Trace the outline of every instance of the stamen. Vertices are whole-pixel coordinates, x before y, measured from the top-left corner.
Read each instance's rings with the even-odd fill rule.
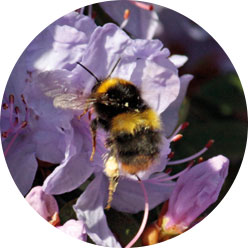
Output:
[[[186,122],[181,125],[181,130],[182,130],[186,129],[189,125],[189,122]]]
[[[199,157],[197,162],[200,163],[204,161],[203,157]]]
[[[124,16],[123,17],[125,20],[129,18],[130,12],[129,8],[128,10],[127,8],[124,12]]]
[[[131,0],[129,0],[131,3],[138,7],[148,11],[152,11],[153,9],[153,5],[144,3]]]
[[[7,147],[4,152],[4,156],[6,157],[11,147],[19,134],[19,132],[16,132],[15,134],[9,143]]]
[[[1,134],[2,138],[6,139],[7,138],[11,135],[9,134],[13,134],[13,136],[9,142],[6,149],[5,148],[4,155],[6,156],[14,142],[22,130],[23,129],[27,126],[28,122],[28,110],[26,102],[23,95],[21,95],[21,97],[22,101],[25,106],[25,111],[26,111],[24,119],[21,123],[19,123],[21,118],[20,117],[20,108],[17,106],[14,107],[14,95],[9,95],[9,128],[3,132]],[[2,107],[4,107],[8,106],[8,104],[4,104],[6,105]]]
[[[130,10],[128,9],[127,9],[124,11],[123,18],[124,19],[120,26],[121,29],[124,29],[128,23],[130,14]]]
[[[144,185],[142,181],[137,176],[138,180],[139,183],[143,191],[145,201],[144,214],[142,222],[140,227],[136,235],[135,236],[128,244],[125,248],[131,248],[136,242],[140,237],[142,234],[144,230],[148,219],[149,209],[149,205],[148,196]]]
[[[10,111],[9,121],[12,127],[13,114],[14,106],[14,95],[9,95],[9,99]]]
[[[171,165],[179,164],[183,163],[188,162],[195,159],[200,156],[204,153],[211,147],[214,142],[214,140],[209,140],[208,142],[203,149],[196,153],[191,156],[188,157],[184,159],[172,161],[170,161],[166,164]]]
[[[183,123],[180,125],[179,126],[169,138],[170,139],[175,136],[181,131],[185,129],[189,126],[189,122],[184,122],[186,123]]]
[[[9,95],[9,102],[10,104],[14,104],[14,95]]]
[[[173,180],[174,179],[179,177],[186,172],[193,166],[194,162],[195,161],[191,161],[184,170],[183,170],[176,174],[172,176],[168,176],[167,174],[162,175],[158,177],[150,179],[147,179],[146,182],[149,182],[157,184],[162,183]]]
[[[19,121],[18,117],[15,117],[14,126],[16,127],[17,126]]]
[[[15,113],[18,114],[20,113],[20,110],[16,105],[15,109]]]
[[[173,137],[172,137],[170,141],[173,142],[175,142],[180,140],[184,137],[183,136],[182,134],[178,134],[176,135]]]
[[[21,125],[21,128],[25,128],[27,125],[28,124],[27,121],[23,121]]]
[[[8,132],[2,132],[1,136],[3,137],[1,138],[7,138],[8,136]]]

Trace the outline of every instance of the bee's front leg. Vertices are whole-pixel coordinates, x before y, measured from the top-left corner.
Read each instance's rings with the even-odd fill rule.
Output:
[[[92,120],[90,124],[90,127],[92,139],[92,152],[90,157],[90,161],[93,161],[93,159],[96,149],[96,133],[98,125],[98,118],[96,118]]]

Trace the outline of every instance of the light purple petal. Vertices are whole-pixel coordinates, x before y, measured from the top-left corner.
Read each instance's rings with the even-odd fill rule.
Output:
[[[142,189],[137,180],[133,180],[124,178],[120,178],[116,191],[113,198],[112,207],[119,211],[131,213],[137,213],[144,210],[145,198]],[[143,182],[148,196],[149,204],[149,208],[152,209],[169,198],[174,186],[174,183],[168,184],[168,182],[164,183],[160,183],[156,184],[156,183],[144,180]],[[161,173],[156,174],[159,176]]]
[[[153,61],[147,60],[145,63],[145,68],[141,80],[142,81],[141,88],[142,93],[143,97],[150,106],[159,114],[163,112],[177,97],[179,93],[180,87],[180,81],[178,75],[171,70],[164,66],[160,66]]]
[[[179,110],[186,94],[187,89],[189,84],[193,77],[192,75],[186,74],[180,77],[180,91],[175,101],[170,104],[161,115],[161,118],[164,124],[164,130],[167,137],[170,135],[175,128],[178,122],[178,118]]]
[[[110,74],[111,70],[121,56],[123,52],[130,43],[131,45],[131,40],[125,32],[120,29],[115,25],[111,23],[107,23],[102,27],[97,27],[91,36],[90,40],[81,62],[85,66],[96,75],[100,79],[105,78]],[[77,67],[73,73],[81,73],[81,77],[84,79],[87,84],[87,90],[90,91],[92,87],[96,80],[87,72],[81,68]]]
[[[129,56],[131,56],[139,58],[146,58],[152,55],[157,52],[162,50],[163,46],[163,43],[159,40],[152,40],[134,39],[136,40],[132,40],[132,45],[126,48],[126,49],[124,52],[124,57]],[[166,49],[167,53],[167,55],[168,57],[170,53],[168,49]]]
[[[189,226],[191,222],[195,220],[204,210],[217,200],[221,189],[225,179],[228,173],[229,161],[225,156],[219,155],[197,165],[181,176],[178,180],[174,190],[169,200],[169,206],[168,211],[165,216],[168,217],[169,221],[166,225],[166,229],[167,228],[174,225],[178,225],[184,228]]]
[[[93,20],[86,16],[81,15],[75,12],[72,12],[53,23],[40,33],[30,44],[27,48],[24,53],[25,57],[20,57],[26,65],[29,71],[37,70],[50,70],[66,68],[68,69],[72,69],[77,61],[81,60],[83,54],[90,37],[90,33],[92,33],[96,26],[93,21]]]
[[[38,166],[37,161],[35,157],[35,147],[26,136],[26,138],[24,138],[21,133],[19,136],[14,142],[5,158],[12,177],[18,188],[24,196],[28,191],[29,191],[32,185],[36,172]],[[4,151],[9,143],[9,142],[4,142],[3,147]]]
[[[85,241],[87,240],[87,235],[84,223],[81,221],[70,219],[72,220],[68,220],[63,226],[58,226],[57,228],[67,234],[71,236],[80,240]]]
[[[116,240],[113,234],[110,230],[107,223],[106,217],[104,213],[104,207],[106,203],[107,199],[108,179],[101,173],[97,174],[95,178],[87,188],[85,192],[80,196],[74,208],[77,215],[78,219],[82,220],[85,224],[87,233],[92,240],[98,245],[110,247],[121,247],[119,243]]]
[[[67,144],[66,145],[65,157],[61,164],[55,168],[55,170],[48,176],[44,182],[43,186],[43,190],[51,194],[60,194],[71,191],[76,188],[80,186],[97,168],[96,163],[98,163],[101,158],[101,154],[96,154],[94,162],[89,161],[91,150],[91,146],[89,137],[82,135],[76,129],[72,129],[67,133],[65,133],[66,139]],[[87,127],[84,128],[85,133],[90,133]]]
[[[171,55],[169,58],[170,61],[178,68],[182,67],[187,61],[188,60],[187,56],[174,54],[175,55]]]
[[[59,211],[58,205],[55,198],[51,195],[47,194],[43,191],[41,186],[37,186],[33,188],[32,188],[25,198],[30,205],[45,219],[48,221],[49,221],[54,214],[55,213]]]

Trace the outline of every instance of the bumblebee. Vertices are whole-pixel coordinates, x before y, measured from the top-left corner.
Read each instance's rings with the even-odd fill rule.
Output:
[[[74,109],[80,109],[84,105],[84,112],[78,117],[80,118],[87,113],[94,112],[96,117],[90,122],[90,127],[92,138],[92,152],[90,158],[92,162],[96,149],[96,136],[98,127],[103,128],[108,134],[105,145],[109,152],[105,161],[105,172],[109,179],[109,192],[108,203],[106,209],[110,208],[113,194],[117,186],[120,170],[125,173],[134,175],[139,172],[147,170],[159,156],[162,142],[162,134],[161,136],[162,127],[160,119],[156,112],[142,99],[140,90],[131,82],[117,77],[112,78],[111,75],[119,61],[118,61],[107,78],[103,80],[99,80],[92,72],[83,65],[78,62],[78,64],[91,74],[97,80],[92,89],[90,94],[83,105],[79,102],[80,97],[69,96],[71,97],[60,96],[55,99],[54,105],[59,107],[68,108],[72,105]],[[70,103],[71,98],[74,102]]]
[[[131,82],[120,78],[114,78],[108,77],[104,80],[99,80],[91,71],[90,73],[96,78],[97,82],[92,89],[85,111],[81,116],[85,114],[91,107],[96,114],[96,118],[92,120],[90,126],[92,137],[92,152],[90,160],[93,160],[96,148],[96,134],[98,126],[102,128],[109,134],[106,140],[106,146],[109,151],[108,158],[105,162],[105,172],[110,179],[109,190],[109,197],[106,209],[110,208],[113,193],[117,186],[119,174],[119,167],[124,172],[130,174],[135,174],[141,171],[147,170],[159,156],[161,143],[162,143],[161,132],[162,128],[160,119],[156,112],[150,108],[146,102],[142,99],[140,90]],[[80,65],[87,70],[81,63]]]

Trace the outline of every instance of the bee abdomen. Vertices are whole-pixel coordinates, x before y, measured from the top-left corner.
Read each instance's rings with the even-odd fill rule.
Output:
[[[156,131],[151,129],[144,128],[133,134],[134,135],[127,133],[123,132],[116,135],[115,139],[115,147],[118,159],[122,164],[123,170],[131,174],[135,174],[139,171],[146,170],[159,155],[160,151],[161,141],[161,134],[159,130]]]

